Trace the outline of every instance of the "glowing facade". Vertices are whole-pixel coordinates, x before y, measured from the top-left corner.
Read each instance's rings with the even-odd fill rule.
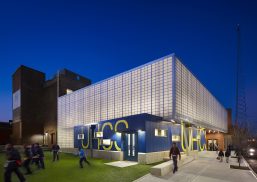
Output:
[[[181,62],[174,54],[167,56],[102,81],[86,87],[67,95],[63,96],[58,99],[58,144],[63,148],[74,148],[77,137],[75,133],[74,127],[79,126],[85,126],[119,118],[122,118],[145,113],[159,117],[163,121],[174,121],[178,123],[184,122],[191,124],[195,127],[209,128],[223,132],[227,132],[227,113],[225,109],[217,100],[197,79]]]

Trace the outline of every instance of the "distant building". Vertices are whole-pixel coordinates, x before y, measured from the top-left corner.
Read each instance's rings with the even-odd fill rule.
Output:
[[[4,145],[10,142],[10,137],[11,133],[12,129],[11,131],[11,126],[10,122],[6,122],[0,121],[0,145]]]
[[[46,80],[44,73],[22,65],[15,72],[12,77],[13,108],[12,141],[15,144],[32,143],[37,142],[42,144],[49,145],[56,143],[57,131],[57,97],[61,96],[91,84],[90,80],[66,69],[60,71],[50,80]]]

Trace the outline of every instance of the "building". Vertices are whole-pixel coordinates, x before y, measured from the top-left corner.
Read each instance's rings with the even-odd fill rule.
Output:
[[[90,80],[68,70],[64,69],[60,71],[50,80],[46,80],[45,73],[29,68],[25,66],[20,66],[15,72],[12,77],[13,83],[13,109],[12,140],[14,144],[33,143],[37,142],[41,144],[50,145],[56,142],[57,124],[57,97],[86,86],[92,83]]]
[[[7,122],[0,121],[0,145],[4,145],[10,142],[11,130],[12,132],[11,127],[11,121]]]
[[[137,161],[141,163],[151,163],[161,161],[164,156],[168,156],[169,149],[172,142],[177,142],[181,150],[188,153],[195,150],[201,151],[207,149],[206,136],[206,131],[212,130],[222,134],[227,133],[227,111],[219,102],[204,86],[181,62],[174,54],[172,54],[159,59],[99,82],[58,98],[58,143],[63,150],[70,151],[74,148],[82,147],[88,149],[91,154],[95,157],[101,157],[117,160],[130,160]],[[210,141],[214,136],[209,136]]]

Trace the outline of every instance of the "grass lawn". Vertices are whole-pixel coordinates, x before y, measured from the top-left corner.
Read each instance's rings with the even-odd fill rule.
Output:
[[[132,181],[148,173],[150,168],[153,165],[137,165],[129,167],[123,168],[119,168],[105,165],[104,163],[111,161],[100,159],[89,159],[91,166],[85,164],[83,169],[79,168],[78,157],[74,156],[75,155],[69,154],[61,153],[60,157],[60,161],[56,162],[51,162],[52,156],[50,152],[45,152],[45,162],[46,170],[37,170],[33,164],[32,168],[34,170],[32,175],[25,176],[28,182],[69,182],[76,181],[74,182],[87,181],[96,181],[121,182]],[[0,181],[3,181],[3,174],[4,172],[3,165],[5,161],[5,155],[0,152]],[[12,182],[19,182],[15,174],[14,173],[12,176]],[[24,169],[20,169],[25,173]]]

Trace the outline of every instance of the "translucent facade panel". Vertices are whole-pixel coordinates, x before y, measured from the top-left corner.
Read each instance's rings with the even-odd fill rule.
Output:
[[[175,95],[175,102],[176,100],[175,109],[175,119],[181,120],[185,120],[189,122],[195,123],[204,127],[214,128],[223,131],[227,132],[227,125],[226,127],[227,117],[226,110],[216,99],[194,76],[177,58],[176,61],[175,71],[176,69],[175,78],[175,90],[176,88]]]
[[[131,86],[131,114],[133,115],[141,113],[141,70],[139,69],[137,70],[132,71]]]
[[[220,103],[212,95],[178,59],[175,59],[174,55],[170,55],[125,72],[95,84],[86,87],[67,95],[63,96],[58,99],[58,131],[57,133],[59,145],[63,148],[69,148],[74,146],[73,139],[74,138],[73,127],[77,125],[84,125],[98,122],[137,114],[146,113],[162,117],[168,120],[175,119],[188,121],[204,127],[216,128],[226,132],[226,111]]]
[[[173,98],[172,83],[173,77],[172,66],[173,56],[171,55],[136,68],[103,81],[84,88],[59,98],[58,107],[58,142],[61,147],[73,147],[73,127],[76,125],[80,125],[94,123],[101,121],[106,120],[144,113],[152,114],[170,119],[172,115],[172,110]]]
[[[132,100],[131,95],[131,72],[129,72],[123,75],[122,88],[122,117],[131,115],[131,98]]]
[[[122,97],[123,93],[121,92],[123,92],[122,85],[122,76],[119,76],[115,78],[115,113],[114,118],[119,118],[123,116],[122,110],[123,112],[122,105]]]
[[[107,104],[107,108],[108,108],[107,112],[108,116],[107,114],[107,119],[110,119],[115,118],[115,84],[114,79],[110,79],[109,81],[108,79],[108,90],[107,95],[108,99]]]

